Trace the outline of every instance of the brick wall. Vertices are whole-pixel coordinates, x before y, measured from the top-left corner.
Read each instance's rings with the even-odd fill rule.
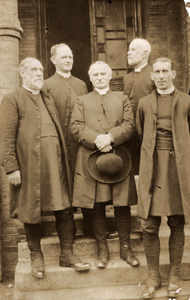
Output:
[[[174,82],[178,89],[182,90],[187,92],[189,88],[189,75],[188,56],[189,58],[188,49],[188,35],[190,38],[190,34],[187,29],[187,25],[190,24],[189,18],[187,18],[187,14],[183,0],[175,0],[171,1],[165,0],[151,0],[143,6],[144,35],[144,36],[151,44],[152,48],[151,59],[151,63],[157,58],[162,56],[167,57],[174,61],[174,63],[177,74],[176,78]],[[148,5],[149,9],[147,12],[147,6]]]

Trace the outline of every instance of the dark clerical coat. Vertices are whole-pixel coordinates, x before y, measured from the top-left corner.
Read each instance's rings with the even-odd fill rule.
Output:
[[[124,86],[124,94],[128,96],[130,101],[135,120],[136,118],[136,113],[139,99],[151,93],[155,87],[154,83],[151,79],[151,69],[150,65],[147,64],[147,65],[143,67],[139,73],[135,73],[135,71],[133,71],[124,76],[123,82]],[[140,152],[140,142],[138,138],[137,134],[130,140],[129,145],[132,157],[132,159],[134,170],[135,175],[139,174]]]
[[[77,149],[78,145],[74,140],[71,133],[70,127],[70,123],[71,115],[73,108],[75,102],[78,96],[83,95],[87,93],[87,88],[85,83],[81,80],[71,75],[69,78],[65,78],[56,72],[52,77],[48,78],[44,83],[44,89],[51,94],[53,98],[58,112],[62,130],[64,135],[68,152],[68,158],[70,163],[72,174],[74,175],[75,168],[76,162]]]
[[[97,181],[89,174],[87,166],[89,154],[96,150],[94,142],[96,138],[99,134],[105,134],[108,132],[113,135],[115,146],[121,145],[127,149],[127,142],[131,137],[134,131],[134,120],[129,100],[126,96],[109,91],[104,95],[100,95],[96,90],[86,95],[79,97],[76,102],[73,111],[71,122],[71,129],[75,139],[80,145],[78,151],[74,183],[73,202],[73,206],[87,208],[93,208],[96,200],[96,193]],[[136,204],[136,191],[133,173],[132,170],[128,176],[121,182],[112,184],[112,198],[114,206],[123,206]]]
[[[137,114],[137,127],[139,135],[142,140],[140,166],[138,196],[138,205],[137,210],[139,216],[146,219],[149,215],[153,197],[152,188],[154,180],[154,157],[157,133],[158,113],[157,92],[153,90],[153,93],[141,99],[140,98]],[[190,96],[176,89],[174,93],[171,108],[171,124],[173,144],[176,165],[176,169],[181,195],[182,206],[185,217],[186,223],[190,223],[190,144]]]
[[[41,223],[41,211],[61,210],[70,207],[71,197],[71,180],[70,169],[68,163],[64,139],[60,125],[58,115],[53,100],[49,94],[41,92],[39,95],[34,95],[23,87],[21,87],[14,92],[4,97],[3,101],[0,107],[0,126],[2,154],[2,164],[6,174],[8,174],[16,170],[20,169],[22,182],[20,187],[16,187],[11,184],[11,203],[11,217],[18,217],[22,223]]]

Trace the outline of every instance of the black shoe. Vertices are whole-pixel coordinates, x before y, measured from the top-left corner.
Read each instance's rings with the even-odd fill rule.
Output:
[[[136,258],[131,249],[128,245],[123,245],[122,247],[121,245],[120,251],[120,255],[121,259],[125,260],[127,263],[133,267],[135,267],[139,266],[139,260]]]
[[[102,248],[102,246],[98,246],[98,251],[97,260],[95,264],[97,268],[103,269],[101,268],[106,268],[109,260],[109,251],[106,243]]]
[[[69,267],[73,268],[77,271],[79,272],[84,271],[88,271],[90,268],[91,267],[89,263],[83,262],[75,255],[71,252],[65,255],[61,254],[60,257],[59,263],[60,267]]]
[[[142,298],[145,299],[149,299],[153,298],[154,295],[156,291],[157,290],[161,288],[161,283],[160,281],[157,285],[153,286],[147,286],[143,292],[142,294]]]
[[[34,257],[33,258],[31,254],[31,273],[34,277],[39,278],[43,278],[45,277],[45,273],[44,264],[43,254],[39,252],[39,254]]]

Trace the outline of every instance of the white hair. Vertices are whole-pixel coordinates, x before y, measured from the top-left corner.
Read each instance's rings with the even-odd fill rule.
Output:
[[[98,66],[103,65],[107,68],[108,72],[110,75],[111,77],[112,75],[112,71],[109,65],[106,63],[102,61],[97,61],[91,65],[88,72],[88,73],[90,77],[92,72],[94,68],[94,67]]]
[[[147,40],[139,38],[134,38],[136,39],[133,39],[131,43],[129,44],[134,43],[143,50],[147,51],[149,56],[151,52],[151,46],[149,42]]]
[[[21,72],[28,68],[32,62],[36,61],[40,63],[41,65],[41,62],[37,59],[32,57],[28,57],[24,59],[23,59],[20,64],[19,67],[19,71]]]

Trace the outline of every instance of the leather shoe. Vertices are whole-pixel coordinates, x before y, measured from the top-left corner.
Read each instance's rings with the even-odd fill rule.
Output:
[[[89,270],[91,266],[90,265],[89,263],[83,262],[80,260],[78,256],[74,255],[75,254],[71,251],[66,254],[61,254],[60,257],[59,263],[60,267],[69,267],[74,268],[77,272],[85,271]]]
[[[131,249],[130,246],[126,245],[122,246],[121,245],[120,251],[120,255],[121,259],[125,260],[127,263],[133,267],[135,267],[139,266],[139,260],[136,258]]]
[[[168,289],[168,297],[171,298],[177,298],[177,297],[179,294],[182,288],[178,285],[170,283],[169,282]]]
[[[143,292],[142,294],[142,298],[145,299],[149,299],[153,298],[154,295],[156,291],[157,290],[161,288],[161,282],[160,282],[155,286],[147,286]]]
[[[97,268],[103,269],[101,268],[106,268],[109,260],[109,251],[106,243],[105,246],[101,247],[103,246],[98,246],[98,251],[97,260],[95,264]]]
[[[36,257],[31,259],[31,273],[34,277],[39,278],[44,278],[45,274],[44,263],[43,255],[42,254],[38,254],[40,255]]]

